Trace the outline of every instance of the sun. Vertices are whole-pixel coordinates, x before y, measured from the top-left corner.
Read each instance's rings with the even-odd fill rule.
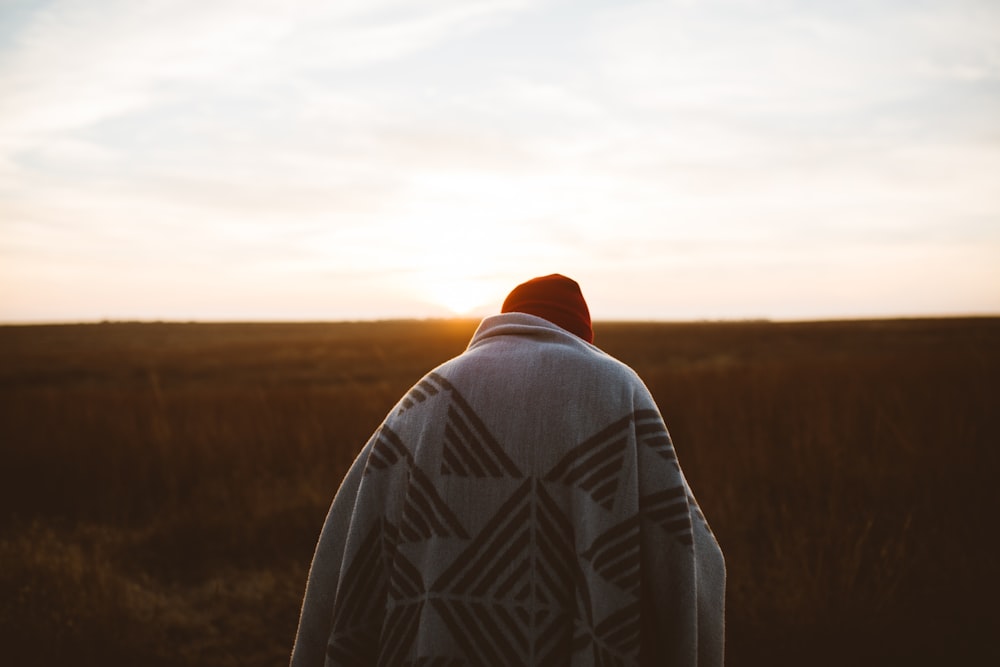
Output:
[[[452,183],[450,191],[438,183],[425,183],[426,190],[440,196],[432,197],[425,192],[422,199],[383,228],[391,242],[391,249],[380,250],[380,261],[388,261],[399,289],[422,303],[435,306],[435,312],[445,311],[455,316],[485,315],[484,310],[498,310],[505,296],[513,286],[533,275],[542,275],[531,270],[536,264],[548,266],[566,255],[565,249],[541,233],[536,225],[523,220],[524,214],[515,205],[530,207],[530,197],[512,197],[510,191],[495,192],[484,185],[460,179],[459,183],[483,195],[484,201],[496,203],[491,207],[457,197]]]
[[[443,307],[456,316],[462,316],[469,315],[475,309],[488,305],[497,299],[497,290],[496,281],[491,280],[480,277],[466,276],[455,276],[450,278],[438,277],[430,277],[420,281],[418,289],[425,300],[436,305]]]

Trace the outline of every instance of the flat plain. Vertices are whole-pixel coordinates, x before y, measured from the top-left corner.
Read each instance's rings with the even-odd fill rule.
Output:
[[[287,663],[309,560],[328,505],[348,465],[391,407],[427,371],[463,350],[478,323],[440,320],[339,323],[118,323],[0,327],[0,644],[0,662],[12,665],[278,665]],[[596,344],[634,368],[651,389],[670,430],[680,462],[728,558],[727,665],[847,665],[1000,664],[996,519],[1000,512],[1000,318],[977,318],[788,322],[596,323]]]

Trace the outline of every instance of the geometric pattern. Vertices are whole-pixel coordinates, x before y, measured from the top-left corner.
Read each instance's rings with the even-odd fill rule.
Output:
[[[465,476],[502,478],[501,477],[523,478],[522,474],[481,420],[458,392],[453,390],[451,394],[451,403],[448,408],[445,426],[441,473]]]
[[[594,501],[609,511],[612,510],[622,468],[633,417],[630,415],[615,422],[581,444],[571,449],[543,479],[578,487],[589,494]]]
[[[385,541],[385,560],[389,563],[388,594],[388,602],[378,645],[379,649],[378,664],[396,665],[402,662],[409,651],[417,632],[424,604],[424,588],[423,577],[419,570],[402,555],[396,548],[398,536],[391,523],[384,521]]]
[[[337,664],[375,664],[379,636],[373,628],[380,628],[386,595],[386,588],[383,576],[385,562],[382,540],[383,531],[381,523],[375,523],[362,542],[358,552],[352,561],[337,592],[331,636],[327,648],[327,656]]]
[[[411,465],[409,472],[410,478],[399,532],[405,540],[410,542],[428,539],[433,536],[442,537],[455,537],[467,539],[468,536],[454,513],[441,498],[430,479],[416,465]]]
[[[690,516],[690,501],[684,486],[679,486],[650,494],[640,498],[640,507],[643,518],[651,521],[662,528],[675,539],[685,545],[693,545],[692,527]]]
[[[448,381],[436,373],[432,372],[425,377],[405,395],[401,402],[400,413],[411,408],[444,390],[452,391],[453,387]]]
[[[576,488],[605,510],[613,511],[630,439],[676,467],[678,463],[669,437],[657,410],[638,410],[608,425],[567,451],[542,478],[526,476],[460,393],[444,378],[431,372],[402,399],[401,413],[437,397],[444,420],[439,475],[455,478],[523,480],[489,518],[480,518],[472,536],[429,476],[418,464],[401,436],[383,423],[371,445],[364,476],[405,466],[406,488],[397,526],[384,515],[365,536],[340,579],[327,654],[334,664],[411,665],[415,667],[448,667],[461,664],[506,665],[565,665],[572,653],[585,650],[595,666],[636,664],[641,642],[641,530],[650,521],[683,545],[692,545],[691,508],[696,506],[683,485],[640,496],[638,513],[602,531],[582,553],[577,553],[574,526],[566,512],[586,512],[578,507],[561,507],[550,492],[558,486]],[[456,557],[430,582],[424,581],[425,573],[406,558],[400,547],[436,538],[456,538],[465,541]],[[420,629],[431,618],[451,635],[453,649],[465,656],[410,657]],[[620,592],[617,610],[598,620],[590,599],[593,574]]]
[[[576,562],[572,526],[537,480],[529,478],[510,496],[451,566],[443,572],[431,588],[433,607],[471,663],[493,665],[564,664],[572,645],[572,619],[579,617],[578,590],[582,587],[579,574],[572,565]]]
[[[395,432],[383,424],[379,430],[370,452],[364,474],[368,475],[376,471],[384,471],[402,461],[406,463],[408,470],[409,485],[399,531],[407,541],[419,541],[433,536],[467,538],[466,533],[454,513],[441,498],[430,479],[416,465],[408,449]]]
[[[636,437],[639,443],[648,447],[679,470],[679,465],[670,438],[659,413],[654,410],[639,410],[634,413]]]
[[[420,571],[401,554],[397,551],[392,551],[388,588],[388,601],[379,641],[379,664],[399,665],[409,652],[417,633],[424,604],[424,587]]]
[[[639,516],[635,516],[608,530],[595,539],[594,543],[582,555],[601,577],[622,589],[635,595],[639,595],[640,571],[640,525]]]
[[[412,460],[411,454],[395,432],[383,425],[376,435],[367,463],[364,474],[368,475],[374,471],[384,471],[402,460],[409,462]]]
[[[388,595],[390,600],[397,601],[417,600],[421,598],[424,588],[423,577],[419,570],[403,557],[397,549],[398,541],[398,533],[389,521],[383,521],[384,545],[386,547],[387,561],[391,563],[388,585]]]
[[[589,643],[594,652],[595,666],[622,667],[635,664],[639,655],[641,635],[640,612],[640,603],[637,601],[624,607],[599,623],[589,637],[578,639],[573,650],[579,650]]]
[[[418,630],[425,603],[422,600],[407,604],[389,604],[387,610],[382,630],[381,637],[376,644],[379,653],[378,662],[363,663],[345,662],[341,664],[380,664],[389,665],[410,664],[405,659],[412,646]],[[428,663],[432,664],[448,664],[446,663]]]

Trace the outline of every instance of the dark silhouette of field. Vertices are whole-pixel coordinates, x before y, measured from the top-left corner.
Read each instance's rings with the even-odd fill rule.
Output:
[[[333,493],[355,454],[402,393],[432,367],[463,350],[477,323],[466,321],[311,324],[108,323],[96,325],[0,327],[0,662],[12,665],[278,665],[288,660],[311,551]],[[1000,664],[996,525],[1000,452],[1000,318],[792,323],[596,324],[596,343],[640,372],[663,411],[682,465],[725,551],[729,571],[727,665],[921,665]]]

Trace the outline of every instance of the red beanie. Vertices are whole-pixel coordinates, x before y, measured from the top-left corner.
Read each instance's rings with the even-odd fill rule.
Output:
[[[501,312],[519,312],[534,315],[545,319],[589,342],[593,342],[593,334],[589,310],[578,284],[570,278],[557,274],[535,278],[519,285],[510,292],[503,304]]]

